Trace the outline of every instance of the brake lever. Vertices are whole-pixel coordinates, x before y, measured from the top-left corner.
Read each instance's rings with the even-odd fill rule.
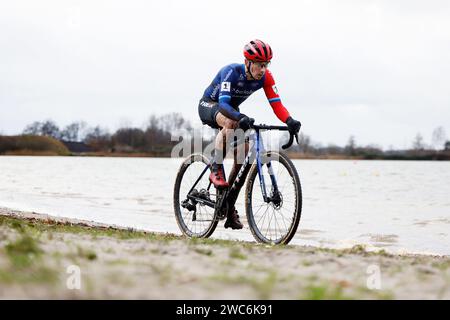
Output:
[[[282,146],[282,149],[286,149],[290,147],[292,145],[294,136],[291,132],[289,132],[290,134],[289,140],[286,144]]]

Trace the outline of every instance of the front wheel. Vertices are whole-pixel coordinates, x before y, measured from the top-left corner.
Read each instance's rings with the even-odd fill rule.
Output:
[[[250,170],[246,188],[245,198],[246,214],[250,229],[254,237],[258,242],[274,244],[288,244],[296,233],[301,216],[302,202],[302,194],[300,180],[296,169],[294,165],[287,155],[281,152],[269,151],[261,155],[261,176],[263,174],[264,184],[262,185],[258,173],[258,166],[255,162]],[[266,189],[267,198],[263,199],[262,186]],[[258,174],[258,183],[255,183]]]

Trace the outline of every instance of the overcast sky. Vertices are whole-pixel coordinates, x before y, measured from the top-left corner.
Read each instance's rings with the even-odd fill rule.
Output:
[[[112,131],[124,124],[142,126],[151,114],[180,112],[194,123],[198,123],[197,104],[204,90],[221,67],[230,63],[243,63],[242,50],[245,43],[254,38],[259,38],[271,44],[274,52],[271,69],[284,104],[293,116],[302,122],[302,130],[316,142],[344,145],[352,134],[359,145],[377,144],[383,147],[408,148],[419,131],[430,144],[433,129],[442,125],[450,138],[450,1],[394,1],[327,1],[323,0],[285,1],[180,1],[124,1],[108,0],[71,1],[57,0],[23,1],[0,2],[0,133],[17,135],[30,122],[52,119],[62,126],[76,120],[83,120],[92,125],[100,125]],[[241,111],[264,123],[279,124],[261,89],[241,105]]]

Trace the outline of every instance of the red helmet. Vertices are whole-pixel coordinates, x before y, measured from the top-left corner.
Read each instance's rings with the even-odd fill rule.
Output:
[[[271,60],[273,55],[271,47],[266,43],[260,40],[256,39],[255,39],[246,44],[244,48],[244,57],[251,61],[266,62]]]

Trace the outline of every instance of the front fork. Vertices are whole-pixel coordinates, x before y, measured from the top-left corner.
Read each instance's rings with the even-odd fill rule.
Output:
[[[256,157],[260,186],[264,201],[267,203],[269,203],[275,199],[278,199],[279,193],[278,187],[275,175],[270,161],[269,160],[266,164],[271,181],[272,185],[271,195],[268,198],[266,188],[264,180],[264,176],[262,167],[261,154],[265,152],[265,150],[262,142],[262,138],[260,137],[259,132],[257,132],[256,139]]]

